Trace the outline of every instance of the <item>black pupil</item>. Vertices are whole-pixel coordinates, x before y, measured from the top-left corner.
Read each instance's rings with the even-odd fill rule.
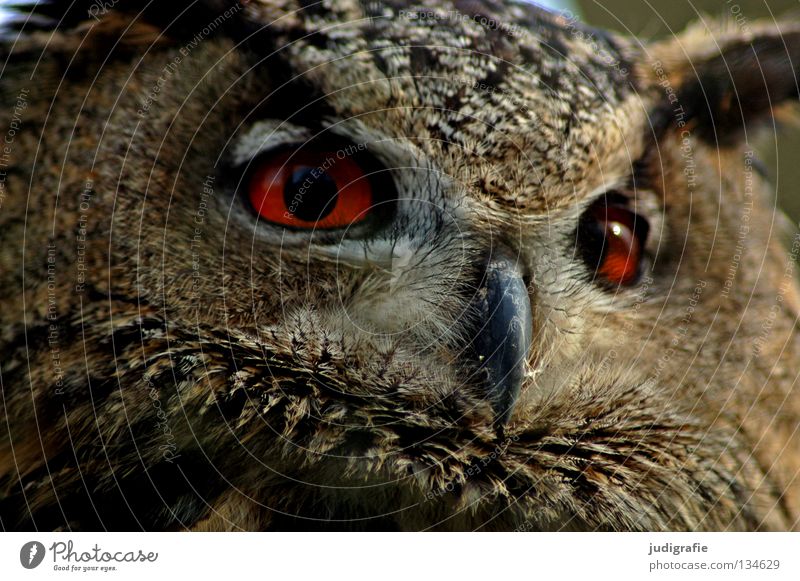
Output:
[[[319,169],[306,166],[301,166],[295,170],[285,184],[283,196],[286,207],[298,220],[313,222],[321,220],[327,216],[334,210],[337,201],[338,189],[333,179],[325,172]]]

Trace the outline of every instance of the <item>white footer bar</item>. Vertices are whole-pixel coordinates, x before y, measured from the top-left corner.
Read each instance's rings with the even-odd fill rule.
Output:
[[[257,579],[393,580],[412,581],[477,579],[483,581],[502,579],[577,579],[580,574],[589,579],[641,580],[645,579],[800,580],[800,533],[655,533],[627,534],[593,533],[193,533],[0,533],[0,579],[107,579],[120,580],[210,578],[240,581],[229,575],[258,575]]]

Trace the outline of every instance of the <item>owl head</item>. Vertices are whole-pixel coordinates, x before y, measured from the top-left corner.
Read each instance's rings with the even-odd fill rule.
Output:
[[[391,1],[210,0],[166,6],[122,0],[43,4],[6,35],[2,89],[8,126],[0,192],[1,370],[6,423],[0,442],[0,514],[4,527],[48,529],[431,529],[546,530],[787,529],[797,526],[800,401],[797,394],[800,301],[795,270],[800,238],[789,235],[750,141],[797,99],[800,28],[796,23],[704,23],[668,40],[650,43],[588,28],[572,17],[512,1]]]

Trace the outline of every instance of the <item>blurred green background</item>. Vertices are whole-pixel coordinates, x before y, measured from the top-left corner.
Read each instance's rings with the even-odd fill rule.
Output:
[[[572,0],[571,4],[576,7],[583,20],[590,25],[614,30],[645,39],[656,39],[671,36],[684,29],[688,23],[702,17],[725,18],[732,19],[734,14],[740,19],[745,18],[749,22],[761,19],[785,18],[800,22],[800,0]],[[770,179],[776,188],[778,203],[797,225],[800,220],[800,133],[800,125],[785,126],[776,133],[769,127],[754,143],[758,156],[768,168]],[[800,119],[800,105],[797,110]]]

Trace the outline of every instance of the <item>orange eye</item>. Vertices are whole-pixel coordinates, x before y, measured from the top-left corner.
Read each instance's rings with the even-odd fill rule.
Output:
[[[329,229],[342,228],[366,220],[373,205],[373,193],[371,183],[361,166],[344,150],[335,150],[312,150],[296,152],[283,152],[263,159],[255,169],[250,179],[248,193],[250,202],[261,217],[272,223],[303,229]]]
[[[605,231],[605,248],[597,272],[613,284],[628,285],[636,281],[639,275],[642,256],[642,244],[636,231],[636,220],[643,221],[632,212],[624,208],[610,206],[596,209],[595,214],[601,229]]]
[[[587,265],[593,270],[600,279],[615,286],[628,286],[636,283],[641,273],[644,256],[644,246],[650,228],[646,220],[629,209],[625,198],[617,193],[608,193],[592,205],[581,218],[577,232],[579,248]]]

